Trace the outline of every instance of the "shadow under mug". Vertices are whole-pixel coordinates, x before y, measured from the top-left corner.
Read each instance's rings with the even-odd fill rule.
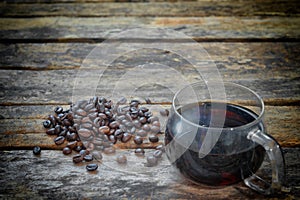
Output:
[[[189,180],[198,183],[217,186],[233,184],[242,181],[252,189],[263,194],[271,194],[282,189],[285,179],[285,166],[283,154],[279,145],[274,138],[267,134],[262,120],[264,113],[264,103],[260,96],[248,88],[234,83],[222,83],[221,89],[217,83],[211,82],[202,83],[198,82],[187,86],[176,93],[173,99],[172,105],[166,127],[165,139],[166,151],[167,156],[171,163]],[[271,179],[267,181],[255,174],[262,165],[265,155],[269,157],[270,164],[272,172]],[[212,93],[211,88],[215,88],[221,95],[222,89],[225,94],[224,98],[212,99]]]

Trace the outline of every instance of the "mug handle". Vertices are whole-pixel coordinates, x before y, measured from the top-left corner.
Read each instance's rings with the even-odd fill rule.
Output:
[[[262,146],[265,150],[269,158],[271,166],[272,172],[272,181],[273,182],[269,183],[261,178],[254,174],[248,178],[244,179],[244,183],[249,187],[254,190],[260,193],[267,195],[274,193],[276,191],[284,191],[285,187],[283,186],[285,179],[285,163],[281,148],[277,141],[268,135],[257,129],[252,131],[248,133],[247,138],[252,141],[257,143]],[[254,182],[254,181],[262,183],[265,185],[265,189],[255,183]]]

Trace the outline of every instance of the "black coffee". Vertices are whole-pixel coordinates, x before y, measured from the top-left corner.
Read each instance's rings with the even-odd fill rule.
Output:
[[[173,163],[185,177],[193,181],[217,186],[233,184],[251,175],[258,170],[264,158],[265,152],[262,146],[256,144],[246,138],[246,134],[251,130],[232,130],[222,131],[220,138],[210,153],[203,158],[199,158],[198,153],[201,146],[201,142],[199,142],[207,129],[203,129],[199,128],[195,138],[190,147],[192,147],[187,150]],[[210,126],[211,113],[224,113],[224,107],[226,110],[226,116],[223,128],[232,128],[241,126],[249,123],[253,121],[257,118],[257,115],[248,109],[237,105],[216,103],[214,109],[212,109],[211,103],[197,103],[185,106],[178,110],[181,115],[193,122],[197,119],[199,125],[206,127]],[[165,141],[167,149],[167,156],[170,157],[175,151],[169,148],[184,148],[174,140],[175,142],[175,146],[168,145],[176,135],[181,134],[176,127],[183,121],[176,115],[174,115],[169,118],[165,135]],[[263,124],[259,124],[258,128],[263,129]]]

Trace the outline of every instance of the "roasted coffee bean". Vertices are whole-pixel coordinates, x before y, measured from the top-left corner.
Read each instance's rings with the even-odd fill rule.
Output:
[[[89,162],[93,160],[93,156],[91,155],[86,155],[82,158],[87,162]]]
[[[134,139],[135,144],[139,145],[143,143],[143,140],[141,136],[135,136]]]
[[[119,128],[124,132],[126,132],[127,131],[127,127],[125,125],[121,124],[120,123]]]
[[[80,100],[82,101],[78,101],[77,103],[80,108],[84,108],[88,103],[88,101],[84,100]]]
[[[157,158],[152,155],[148,156],[147,157],[147,166],[150,167],[157,165],[157,161],[158,162]]]
[[[91,136],[92,135],[92,131],[88,129],[84,128],[80,128],[78,131],[79,136],[85,138],[87,138]]]
[[[67,131],[69,130],[65,129],[61,129],[63,130],[58,134],[58,136],[62,136],[66,137]]]
[[[132,113],[137,113],[138,112],[138,108],[136,107],[130,107],[129,111]]]
[[[89,117],[83,117],[81,121],[81,123],[91,123],[92,124],[93,123],[90,119]]]
[[[93,112],[89,114],[88,115],[88,116],[92,122],[95,118],[99,117],[98,116],[98,113],[97,112]]]
[[[139,128],[140,128],[142,124],[141,123],[139,120],[134,120],[133,123],[134,127]]]
[[[81,128],[88,129],[92,129],[93,127],[93,125],[89,123],[83,123],[82,125],[81,123]]]
[[[97,151],[93,151],[92,154],[93,158],[97,160],[98,161],[102,160],[103,157],[101,153]]]
[[[124,144],[125,143],[129,141],[131,139],[132,135],[126,132],[123,134],[123,136],[121,140]]]
[[[103,152],[106,154],[111,154],[115,153],[115,148],[113,147],[106,147],[108,148],[104,148]]]
[[[102,113],[98,113],[98,117],[100,117],[102,119],[107,119],[107,118],[106,114]]]
[[[45,132],[49,135],[56,135],[56,133],[55,128],[51,128],[49,129]]]
[[[117,121],[120,123],[121,122],[125,119],[126,119],[125,115],[121,115],[117,117]]]
[[[155,116],[151,116],[153,117],[150,117],[146,120],[150,123],[153,123],[155,121],[159,121],[159,118]]]
[[[99,131],[98,128],[94,127],[92,127],[92,132],[93,130],[94,135],[98,136],[99,135]]]
[[[63,154],[67,155],[72,153],[72,149],[68,147],[64,147],[63,150]]]
[[[132,100],[130,103],[130,107],[138,107],[138,106],[140,103],[140,101],[136,100]]]
[[[61,131],[62,130],[60,125],[56,125],[55,128],[55,134],[58,135]]]
[[[97,138],[93,140],[94,145],[98,146],[103,145],[103,139],[101,138]]]
[[[149,111],[150,110],[146,107],[140,107],[140,110],[144,113]]]
[[[111,100],[107,101],[109,102],[104,103],[105,107],[109,109],[111,109],[112,105],[113,104]]]
[[[36,155],[40,155],[41,151],[41,148],[39,146],[35,146],[33,149],[33,154]]]
[[[87,114],[87,112],[86,111],[82,109],[79,109],[75,111],[76,114],[80,116],[86,116]]]
[[[110,121],[109,127],[113,129],[115,129],[119,127],[119,123],[116,121],[112,121],[111,123]]]
[[[103,145],[105,148],[110,147],[112,143],[108,140],[104,140],[106,141],[103,141]]]
[[[66,126],[71,126],[72,124],[70,120],[68,119],[64,119],[62,122],[63,125]]]
[[[152,103],[150,99],[151,98],[145,98],[146,105],[147,104],[151,104]]]
[[[159,150],[161,150],[159,151],[165,152],[165,148],[164,145],[160,144],[162,145],[159,145],[154,149]]]
[[[147,132],[143,130],[139,130],[137,133],[137,135],[141,136],[142,137],[146,137],[147,136]]]
[[[122,116],[126,114],[126,112],[123,108],[119,107],[117,110],[117,114]]]
[[[97,108],[100,113],[104,113],[105,111],[105,105],[103,103],[99,103],[97,106]]]
[[[43,122],[44,129],[45,128],[50,128],[51,126],[51,121],[49,120],[47,120]]]
[[[107,101],[107,99],[103,97],[99,97],[99,102],[102,103],[106,103]]]
[[[139,110],[137,114],[138,114],[139,117],[144,117],[144,112],[141,110]]]
[[[83,149],[82,146],[77,146],[73,149],[77,152],[79,152]]]
[[[149,118],[153,116],[152,112],[148,111],[149,112],[145,112],[144,114],[146,118]]]
[[[90,103],[91,103],[95,106],[98,101],[98,97],[96,96],[95,96],[91,99]]]
[[[89,155],[90,152],[86,149],[82,149],[79,151],[79,155],[80,154],[84,156]]]
[[[110,135],[109,138],[110,142],[114,144],[117,142],[117,138],[113,135]]]
[[[159,141],[159,139],[156,135],[153,135],[149,136],[149,141],[153,143],[155,143]]]
[[[130,114],[128,113],[126,113],[125,116],[126,120],[130,121],[131,123],[132,119],[132,118]]]
[[[88,104],[84,107],[85,112],[86,111],[87,112],[96,107],[92,104],[94,103],[90,103]]]
[[[95,146],[92,142],[89,142],[86,147],[86,149],[90,151],[90,152],[94,150]]]
[[[133,125],[133,123],[129,121],[128,120],[125,124],[126,127],[132,127]]]
[[[160,127],[161,126],[159,121],[155,121],[151,124],[154,126]]]
[[[100,117],[96,117],[93,121],[93,125],[97,128],[99,128],[102,120]]]
[[[151,127],[147,124],[144,124],[142,127],[143,130],[146,131],[150,131]]]
[[[151,132],[155,134],[160,132],[160,127],[156,126],[151,126]]]
[[[123,164],[127,163],[127,157],[124,155],[119,155],[116,160],[119,164]]]
[[[54,111],[56,114],[59,114],[63,112],[63,108],[60,106],[59,106],[55,108]]]
[[[115,129],[110,129],[110,130],[109,134],[106,135],[113,135],[115,131]]]
[[[72,142],[68,142],[66,146],[67,147],[71,148],[69,149],[74,149],[77,145],[77,141],[70,141]]]
[[[75,163],[79,163],[83,161],[83,156],[81,154],[77,154],[73,156],[73,162]]]
[[[136,130],[136,128],[134,126],[132,127],[128,130],[129,133],[134,134]]]
[[[61,136],[59,136],[55,138],[54,141],[56,145],[60,145],[64,143],[65,139],[65,137]]]
[[[107,118],[110,118],[108,119],[112,118],[113,114],[111,111],[105,111],[105,116],[106,114]]]
[[[157,158],[161,158],[162,157],[162,153],[164,153],[160,150],[156,150],[155,152],[154,150],[153,156]]]
[[[87,172],[88,171],[94,171],[98,169],[98,165],[94,163],[93,163],[86,165]]]
[[[139,120],[140,123],[145,124],[147,122],[147,118],[145,117],[141,117]]]
[[[56,124],[56,119],[53,115],[49,115],[48,118],[50,120],[52,125],[55,126]]]
[[[162,116],[168,116],[169,114],[169,110],[165,109],[163,109],[159,111]]]
[[[123,136],[123,132],[121,131],[123,130],[117,129],[114,134],[114,135],[117,139],[121,139]]]
[[[66,137],[67,140],[70,141],[75,141],[77,138],[77,134],[73,132],[69,132],[68,130]]]
[[[107,126],[102,126],[99,128],[99,132],[105,134],[109,134],[110,130],[111,129]]]
[[[138,148],[135,150],[135,154],[138,156],[143,156],[145,153],[144,149],[140,148]]]

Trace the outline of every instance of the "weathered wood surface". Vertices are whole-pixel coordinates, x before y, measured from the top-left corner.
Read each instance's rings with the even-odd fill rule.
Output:
[[[217,2],[213,1],[185,2],[177,2],[171,3],[167,2],[125,3],[90,3],[86,4],[78,3],[67,3],[45,4],[41,3],[35,4],[0,4],[0,17],[32,17],[65,16],[84,17],[135,16],[142,17],[146,16],[185,17],[221,16],[300,16],[300,9],[299,2],[295,0],[293,1],[279,1],[275,2],[271,0],[263,1],[235,1],[221,1]]]
[[[37,145],[47,149],[60,149],[64,146],[56,146],[53,141],[54,137],[46,135],[45,130],[42,125],[42,122],[46,119],[49,114],[53,114],[53,111],[56,106],[1,106],[0,109],[1,116],[0,123],[0,149],[27,148],[31,148]],[[298,123],[300,120],[300,108],[297,106],[266,106],[265,124],[267,128],[267,132],[275,138],[283,147],[300,147],[300,124]],[[161,129],[163,133],[165,129],[166,118],[159,115],[159,110],[164,109],[169,109],[171,105],[148,105],[155,115],[159,117],[162,125]],[[132,140],[129,144],[118,143],[119,148],[135,148],[136,146]],[[149,148],[154,146],[146,140],[144,147]],[[160,141],[163,142],[163,135],[160,135]],[[68,105],[63,107],[68,108]]]
[[[71,157],[63,155],[60,151],[49,151],[43,150],[41,156],[34,156],[31,151],[0,151],[0,175],[1,179],[0,196],[3,199],[107,199],[244,199],[296,199],[300,197],[300,190],[299,192],[300,181],[299,170],[300,148],[293,148],[291,149],[284,149],[287,166],[287,181],[292,190],[286,194],[278,194],[272,197],[264,197],[252,191],[242,183],[230,186],[216,188],[192,184],[178,176],[172,168],[164,155],[162,159],[156,167],[144,167],[145,159],[134,155],[133,150],[119,151],[114,155],[104,155],[103,161],[99,165],[97,172],[93,173],[88,173],[85,168],[85,164],[73,164]],[[118,165],[115,160],[116,156],[121,154],[127,154],[128,162],[126,165]],[[268,169],[266,164],[263,169]],[[149,149],[146,154],[152,152]]]
[[[129,28],[146,27],[163,28],[167,28],[175,30],[185,34],[198,41],[215,40],[221,41],[232,40],[283,40],[298,40],[300,33],[300,22],[298,17],[245,17],[239,17],[233,16],[223,17],[210,17],[154,17],[107,17],[103,18],[65,17],[52,17],[46,18],[42,17],[32,18],[1,18],[0,23],[0,36],[1,42],[23,42],[27,39],[32,42],[37,42],[41,40],[52,42],[62,42],[77,41],[86,42],[101,41],[114,34],[119,33]]]

